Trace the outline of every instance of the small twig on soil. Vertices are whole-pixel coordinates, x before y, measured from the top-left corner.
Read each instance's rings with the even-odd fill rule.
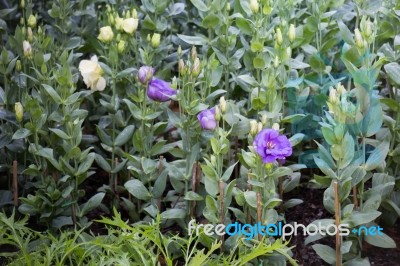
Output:
[[[357,191],[357,187],[355,185],[352,190],[353,190],[353,199],[354,209],[357,209],[358,207]]]
[[[15,159],[13,162],[13,180],[12,182],[13,186],[13,190],[14,206],[18,206],[18,179],[17,166],[17,162]]]

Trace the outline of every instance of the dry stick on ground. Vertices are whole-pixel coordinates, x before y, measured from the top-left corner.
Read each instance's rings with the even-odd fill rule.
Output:
[[[261,224],[262,220],[262,219],[261,215],[262,217],[261,208],[262,210],[261,201],[261,196],[260,192],[257,192],[257,224]],[[260,242],[262,238],[261,234],[258,234],[258,239]]]
[[[17,166],[17,162],[15,159],[13,162],[13,182],[12,180],[13,188],[13,192],[14,206],[18,206],[18,179]]]
[[[247,208],[247,223],[250,224],[251,224],[251,210],[248,206]],[[248,181],[252,180],[251,179],[251,170],[249,170],[248,173]],[[248,191],[251,191],[252,190],[252,186],[249,182],[248,184]]]
[[[340,208],[338,190],[338,182],[336,181],[334,181],[334,191],[335,201],[334,199],[335,205],[335,220],[336,228],[339,228],[340,222]],[[336,236],[336,266],[340,266],[342,265],[341,260],[341,253],[340,249],[341,245],[341,238],[339,232],[340,231],[337,231]]]
[[[354,208],[357,209],[358,207],[357,191],[357,187],[355,185],[352,190],[353,190],[353,200]]]
[[[224,210],[224,191],[223,182],[221,178],[219,181],[219,186],[220,204],[220,224],[224,224],[224,215],[225,217]],[[222,234],[221,238],[222,244],[224,241],[224,237]]]

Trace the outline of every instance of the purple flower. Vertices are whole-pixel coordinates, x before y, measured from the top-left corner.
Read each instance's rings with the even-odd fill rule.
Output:
[[[257,134],[253,143],[253,145],[260,156],[261,156],[263,163],[271,163],[275,161],[280,159],[284,159],[292,154],[292,148],[290,143],[286,136],[280,135],[276,130],[272,129],[264,129]]]
[[[143,84],[147,84],[153,77],[155,71],[153,67],[147,66],[141,66],[138,72],[138,77],[139,81]]]
[[[177,91],[171,88],[169,84],[161,79],[153,78],[149,83],[147,91],[147,96],[154,101],[163,102],[170,100],[170,96],[176,95]]]
[[[217,122],[215,116],[215,107],[214,107],[210,109],[206,109],[200,112],[197,116],[198,119],[202,128],[208,130],[214,130],[217,126]]]

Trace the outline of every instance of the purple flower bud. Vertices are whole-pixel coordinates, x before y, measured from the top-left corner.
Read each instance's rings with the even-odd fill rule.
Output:
[[[171,88],[169,84],[161,79],[153,78],[149,83],[147,91],[147,96],[154,101],[163,102],[170,100],[170,97],[176,95],[177,91]]]
[[[213,130],[217,127],[217,123],[215,115],[215,107],[214,107],[210,109],[206,109],[200,112],[197,116],[198,119],[202,128],[208,130]]]
[[[258,154],[261,156],[263,163],[271,163],[277,160],[283,160],[288,157],[292,154],[292,147],[290,142],[285,135],[280,135],[277,131],[273,129],[264,129],[257,134],[254,140],[253,145]]]
[[[155,71],[154,68],[153,68],[149,66],[141,66],[138,72],[138,77],[139,81],[143,84],[147,84],[153,77]]]

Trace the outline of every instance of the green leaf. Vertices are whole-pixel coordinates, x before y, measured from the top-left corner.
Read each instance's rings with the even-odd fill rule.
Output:
[[[197,193],[192,191],[188,191],[185,195],[185,200],[194,201],[202,201],[203,199],[203,197],[198,194]]]
[[[191,3],[199,10],[203,12],[207,12],[209,9],[205,3],[201,0],[190,0]]]
[[[154,186],[152,190],[153,197],[156,198],[160,198],[165,190],[168,173],[168,169],[164,169],[161,173],[157,178],[154,184]]]
[[[111,168],[110,164],[101,156],[102,155],[96,154],[95,159],[96,162],[98,166],[99,166],[105,171],[109,173],[110,171],[111,173]]]
[[[230,166],[224,173],[222,177],[222,179],[224,182],[228,181],[228,180],[232,174],[233,171],[237,163],[236,161],[236,163]]]
[[[119,79],[123,78],[133,73],[136,69],[137,68],[128,68],[120,72],[116,75],[116,78]]]
[[[104,192],[100,192],[91,197],[88,201],[80,206],[81,211],[79,213],[79,217],[83,217],[85,215],[90,211],[94,209],[100,205],[105,195],[105,193]]]
[[[21,128],[19,129],[13,134],[12,139],[22,139],[27,137],[31,135],[33,133],[28,129],[25,128]]]
[[[382,164],[382,163],[385,159],[388,153],[389,149],[389,143],[387,142],[383,142],[375,148],[375,149],[369,157],[365,165],[365,170],[368,171],[374,170],[376,168],[380,165]]]
[[[352,226],[350,227],[355,227],[359,225],[366,224],[373,221],[378,217],[380,216],[381,212],[377,211],[369,211],[368,213],[354,212],[352,213],[348,219],[343,220],[343,223],[347,223],[344,221],[348,220],[346,221]]]
[[[128,125],[116,138],[114,144],[116,146],[121,146],[125,144],[132,136],[134,131],[134,126],[132,125]]]
[[[270,176],[270,178],[276,179],[277,178],[284,176],[291,175],[293,172],[290,168],[286,167],[278,167]]]
[[[66,140],[71,139],[71,137],[69,136],[63,131],[59,129],[53,128],[49,128],[49,130],[56,134],[59,137]]]
[[[176,209],[170,209],[165,211],[160,214],[161,218],[161,219],[165,220],[166,219],[182,219],[186,217],[186,211],[184,209],[180,209],[174,208]]]
[[[378,234],[378,233],[375,235],[371,235],[369,234],[364,236],[364,240],[368,243],[374,246],[376,246],[382,248],[396,248],[396,244],[393,239],[389,237],[389,236],[382,232],[381,231],[382,235]]]
[[[255,191],[246,191],[245,193],[244,191],[244,196],[247,203],[248,204],[252,207],[255,208],[257,208],[257,204],[256,193]]]
[[[205,45],[207,43],[207,39],[203,37],[199,36],[191,36],[179,34],[177,34],[178,37],[185,42],[191,45]]]
[[[342,39],[346,42],[351,45],[354,45],[353,35],[352,34],[348,28],[343,22],[344,21],[338,20],[337,22],[340,32]]]
[[[203,19],[202,23],[203,27],[208,29],[209,28],[213,28],[217,26],[220,22],[220,18],[217,15],[213,14],[209,14]]]
[[[396,85],[400,85],[400,65],[396,62],[391,62],[391,63],[384,65],[384,68],[390,78]]]
[[[124,185],[124,186],[128,191],[129,193],[138,199],[148,201],[152,196],[148,190],[140,180],[134,179],[133,180],[127,181]]]
[[[312,247],[315,251],[323,260],[329,264],[335,264],[336,260],[336,254],[334,249],[326,245],[318,244],[316,244],[312,246]]]
[[[62,100],[58,93],[50,86],[46,84],[42,84],[42,85],[46,91],[56,103],[61,104],[62,102]]]
[[[91,154],[90,152],[83,162],[79,165],[78,170],[76,174],[76,176],[82,175],[83,174],[87,172],[88,170],[92,165],[95,158],[95,154],[93,151]]]
[[[55,160],[53,153],[53,149],[48,148],[44,148],[36,152],[36,155],[38,155],[47,159],[57,170],[62,171],[62,170],[57,160]]]
[[[299,144],[304,139],[305,135],[302,133],[296,133],[296,134],[292,136],[289,140],[291,144],[292,148],[293,147]]]
[[[321,159],[314,156],[314,160],[318,167],[323,173],[331,178],[338,178],[336,174],[329,166],[326,162]]]

